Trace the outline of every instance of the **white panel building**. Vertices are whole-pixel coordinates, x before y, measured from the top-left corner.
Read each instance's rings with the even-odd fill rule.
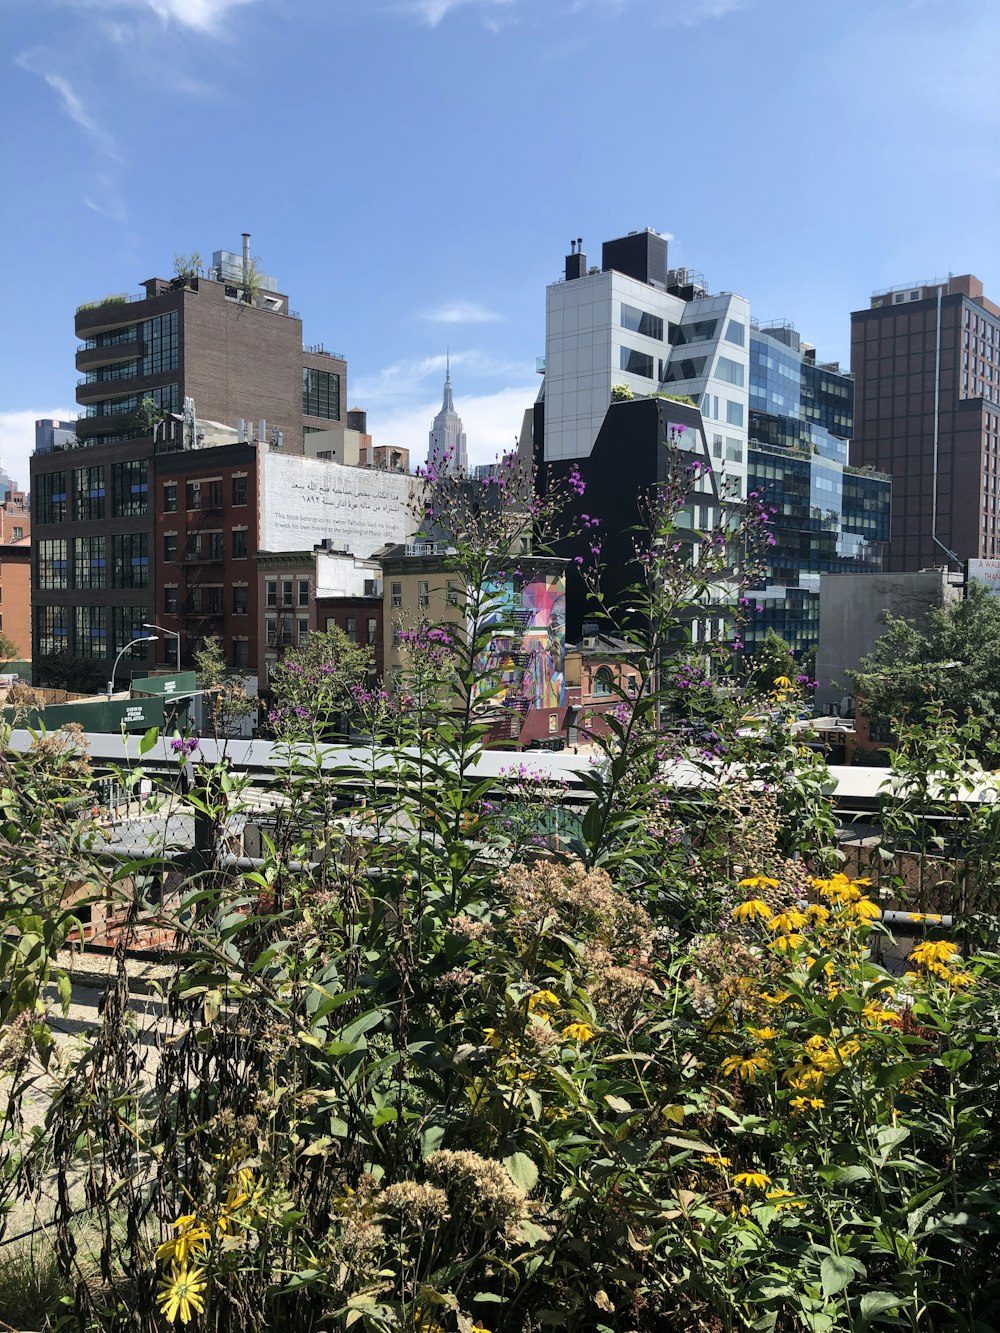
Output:
[[[708,294],[698,276],[683,270],[668,270],[666,239],[649,229],[603,244],[602,268],[587,268],[585,255],[572,244],[563,279],[547,288],[544,399],[544,461],[588,458],[604,420],[615,385],[627,386],[636,396],[660,393],[689,397],[701,409],[716,469],[724,469],[731,498],[746,496],[750,315],[748,300],[733,293]]]

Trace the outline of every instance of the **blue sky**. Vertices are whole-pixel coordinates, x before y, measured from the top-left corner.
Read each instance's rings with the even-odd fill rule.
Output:
[[[0,102],[5,315],[0,323],[0,461],[25,485],[35,416],[74,413],[74,306],[170,272],[175,253],[239,248],[241,231],[304,318],[304,338],[348,355],[350,403],[366,406],[375,440],[422,450],[440,395],[445,347],[450,345],[457,408],[465,420],[473,462],[487,460],[511,442],[538,386],[533,359],[544,350],[544,285],[558,277],[570,237],[581,236],[594,263],[602,240],[648,225],[672,235],[671,262],[703,271],[710,287],[748,295],[759,318],[790,318],[825,358],[847,358],[850,314],[878,287],[971,269],[999,301],[1000,85],[995,73],[1000,25],[998,0],[318,0],[2,0]]]

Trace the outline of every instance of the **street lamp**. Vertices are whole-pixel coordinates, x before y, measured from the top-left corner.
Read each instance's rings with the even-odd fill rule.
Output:
[[[181,636],[179,632],[161,627],[159,625],[143,622],[142,628],[157,630],[161,634],[169,635],[175,637],[176,641],[177,672],[180,673],[181,669]]]
[[[118,665],[123,655],[130,649],[139,643],[155,641],[160,637],[156,635],[138,637],[132,640],[122,647],[115,660],[107,687],[107,698],[110,700],[114,692],[114,679]]]

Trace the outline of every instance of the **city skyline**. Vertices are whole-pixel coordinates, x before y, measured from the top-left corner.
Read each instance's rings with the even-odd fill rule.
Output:
[[[877,287],[971,271],[999,290],[990,223],[1000,187],[990,153],[1000,111],[987,61],[1000,33],[1000,15],[983,0],[851,0],[825,15],[783,0],[546,0],[432,0],[277,6],[273,0],[54,0],[37,7],[15,0],[6,6],[0,106],[20,132],[4,146],[5,181],[19,208],[7,214],[9,318],[0,345],[5,372],[0,400],[0,463],[24,486],[35,418],[65,416],[73,400],[67,315],[75,305],[171,272],[174,254],[234,247],[247,229],[265,270],[277,273],[303,313],[306,340],[341,349],[352,365],[351,403],[366,407],[375,442],[402,445],[421,457],[445,366],[441,342],[450,341],[473,465],[508,449],[538,389],[533,360],[544,350],[544,294],[571,236],[583,233],[585,247],[644,225],[671,232],[675,261],[704,273],[709,289],[744,294],[764,318],[788,318],[808,333],[824,358],[847,360],[851,316]],[[940,207],[972,177],[980,208]],[[332,52],[338,78],[324,76]]]

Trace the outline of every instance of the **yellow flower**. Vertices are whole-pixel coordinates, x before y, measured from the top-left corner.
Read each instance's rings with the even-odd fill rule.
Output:
[[[790,933],[782,935],[771,941],[770,947],[779,952],[786,953],[790,952],[801,945],[805,942],[805,938],[802,934],[796,933]]]
[[[765,876],[758,875],[741,879],[739,882],[739,887],[744,888],[758,888],[767,887],[778,888],[780,883],[776,880]]]
[[[767,1200],[775,1203],[776,1211],[781,1211],[782,1208],[792,1208],[805,1209],[805,1203],[795,1198],[794,1194],[789,1190],[777,1190],[769,1191],[766,1195]]]
[[[965,972],[952,972],[950,979],[950,985],[955,989],[960,989],[970,987],[975,985],[975,978],[972,974]]]
[[[788,934],[797,930],[808,923],[806,915],[797,909],[791,908],[783,911],[771,919],[768,923],[768,929],[781,934]]]
[[[958,951],[956,945],[950,941],[939,940],[937,941],[925,941],[915,947],[909,956],[910,960],[926,967],[933,963],[947,963]]]
[[[806,909],[806,915],[813,924],[821,925],[826,924],[829,919],[830,914],[829,909],[820,904],[809,904]]]
[[[808,1097],[800,1095],[790,1099],[790,1106],[795,1112],[799,1112],[809,1109],[819,1110],[825,1108],[825,1102],[822,1098],[814,1097]]]
[[[881,912],[877,905],[871,900],[866,898],[862,898],[848,905],[847,914],[859,920],[876,920],[881,916]]]
[[[756,918],[763,919],[769,918],[772,914],[770,907],[762,900],[758,898],[751,898],[734,908],[733,917],[739,921],[752,920]]]
[[[734,1055],[726,1058],[721,1065],[722,1073],[728,1076],[735,1074],[741,1081],[755,1082],[759,1073],[770,1072],[772,1067],[770,1061],[764,1053],[759,1051],[747,1056]]]
[[[870,1001],[863,1007],[862,1014],[863,1019],[870,1024],[875,1025],[882,1023],[896,1023],[901,1021],[900,1013],[883,1008],[878,1001]]]
[[[501,1043],[495,1029],[490,1027],[483,1030],[484,1043],[493,1047],[499,1047]]]
[[[778,1006],[782,1004],[790,998],[790,992],[779,990],[773,993],[762,992],[760,998],[770,1005],[774,1006]]]
[[[765,1042],[775,1040],[780,1035],[778,1030],[770,1026],[766,1026],[759,1028],[749,1028],[749,1033],[755,1040]]]
[[[535,992],[528,997],[528,1009],[531,1014],[539,1010],[543,1012],[547,1009],[560,1007],[558,997],[549,990],[543,989]]]
[[[203,1254],[210,1238],[209,1230],[193,1213],[178,1218],[172,1226],[179,1234],[161,1244],[156,1251],[156,1259],[163,1261],[170,1259],[181,1265],[185,1265],[189,1257],[198,1257]]]
[[[594,1037],[595,1031],[589,1024],[581,1022],[577,1022],[568,1025],[562,1031],[562,1036],[582,1043],[586,1042]]]
[[[792,683],[789,677],[785,675],[779,675],[773,679],[773,685],[780,690],[788,690],[792,688]]]
[[[763,1189],[772,1183],[769,1177],[765,1174],[761,1172],[742,1172],[734,1175],[734,1183],[739,1186]]]
[[[166,1319],[172,1324],[179,1317],[182,1324],[189,1323],[193,1313],[203,1314],[205,1310],[203,1293],[206,1287],[203,1268],[196,1266],[192,1268],[175,1262],[171,1266],[170,1276],[159,1279],[160,1290],[156,1298]]]
[[[939,922],[943,919],[939,913],[928,913],[916,912],[911,914],[911,920],[915,923],[927,921],[935,922]]]
[[[731,1164],[730,1158],[719,1155],[703,1155],[700,1159],[708,1165],[716,1167],[720,1169],[728,1168]]]

